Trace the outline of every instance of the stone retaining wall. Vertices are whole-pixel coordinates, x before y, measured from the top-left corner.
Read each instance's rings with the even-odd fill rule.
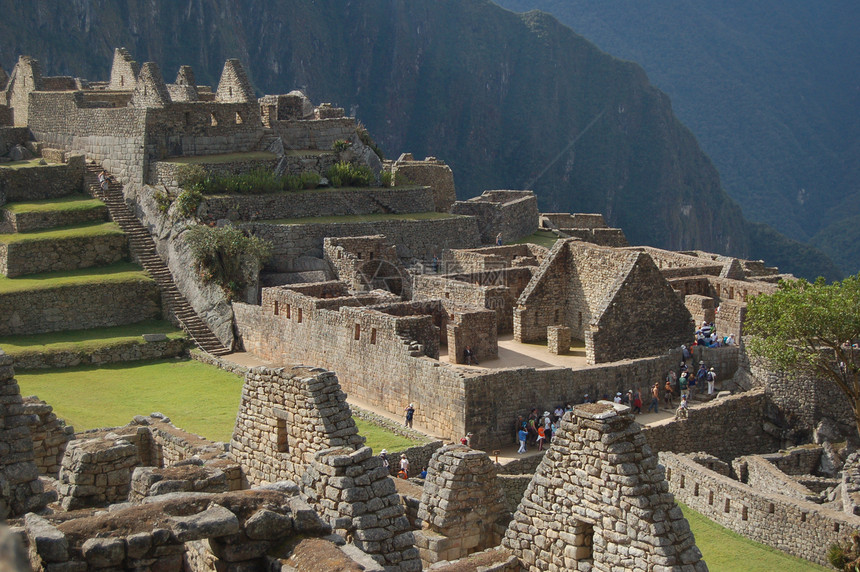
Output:
[[[293,120],[273,121],[272,125],[277,135],[281,137],[285,149],[300,150],[314,149],[327,151],[331,150],[335,141],[342,140],[349,140],[356,130],[355,118],[331,118],[319,120]]]
[[[268,220],[311,217],[389,213],[401,214],[433,211],[433,193],[431,187],[398,187],[394,188],[378,187],[379,188],[324,189],[255,195],[206,196],[202,206],[201,216],[217,219],[225,218],[248,221],[264,219]]]
[[[107,206],[102,205],[97,207],[85,210],[25,212],[15,213],[0,209],[0,233],[28,232],[32,231],[108,220]]]
[[[0,197],[5,193],[6,202],[21,202],[57,198],[81,192],[84,169],[83,156],[70,156],[68,163],[57,165],[50,164],[18,169],[0,168]]]
[[[61,468],[61,462],[68,442],[74,439],[74,428],[67,425],[53,413],[53,408],[45,402],[34,396],[24,398],[24,405],[27,415],[31,415],[32,422],[29,424],[30,432],[33,441],[34,461],[40,474],[56,478]]]
[[[147,342],[142,339],[126,342],[92,350],[34,351],[15,352],[16,367],[23,370],[63,368],[84,365],[100,365],[110,363],[172,358],[182,355],[192,344],[187,338],[152,342]]]
[[[763,543],[798,557],[827,566],[826,551],[831,544],[843,540],[853,531],[860,529],[860,517],[828,509],[816,504],[778,494],[762,491],[708,470],[681,455],[661,451],[660,462],[665,466],[670,490],[678,500],[717,523],[757,542]]]
[[[729,463],[735,458],[744,455],[769,452],[780,446],[775,439],[763,431],[767,398],[764,391],[759,390],[717,399],[688,410],[688,419],[675,420],[669,419],[652,423],[642,429],[653,451],[671,451],[681,453],[705,452]]]
[[[449,248],[469,248],[479,245],[479,238],[473,217],[456,217],[436,220],[387,220],[363,223],[331,223],[279,225],[260,223],[249,223],[241,226],[272,244],[272,257],[266,267],[276,271],[290,271],[290,264],[301,256],[323,257],[323,238],[332,236],[343,237],[383,234],[389,242],[397,245],[398,256],[431,259],[433,254]]]
[[[0,273],[10,277],[49,272],[72,270],[109,265],[129,258],[128,244],[125,234],[118,230],[114,233],[58,239],[38,240],[18,240],[5,244],[0,242]]]
[[[753,455],[736,458],[733,462],[733,468],[740,481],[748,485],[754,490],[767,491],[779,491],[780,494],[805,501],[814,502],[819,496],[787,475],[763,457]]]
[[[538,228],[538,218],[537,199],[531,191],[485,191],[481,196],[473,198],[467,201],[456,201],[450,211],[455,214],[470,215],[476,217],[481,244],[495,244],[497,236],[501,232],[503,242],[512,242],[533,234]]]
[[[530,474],[520,475],[501,474],[496,476],[498,482],[504,492],[506,507],[512,513],[516,510],[523,497],[526,490],[534,475]]]
[[[125,501],[129,493],[132,468],[140,464],[140,459],[137,446],[124,439],[78,439],[67,444],[58,478],[58,491],[61,504],[65,510],[74,510],[87,507],[100,506]]]
[[[22,335],[67,330],[73,330],[122,325],[161,317],[161,295],[154,281],[147,279],[64,286],[53,288],[0,294],[0,335]]]
[[[12,127],[7,125],[0,117],[0,156],[6,155],[13,146],[20,145],[25,145],[30,139],[30,133],[28,127]],[[9,114],[9,108],[0,104],[0,114],[5,112]],[[11,113],[9,117],[11,121]]]

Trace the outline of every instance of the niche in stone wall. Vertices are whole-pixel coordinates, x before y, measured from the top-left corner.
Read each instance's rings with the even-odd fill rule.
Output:
[[[277,451],[283,453],[289,452],[287,421],[288,414],[282,410],[274,409],[273,412],[276,424],[274,437]]]
[[[593,559],[593,551],[594,531],[593,524],[580,521],[573,527],[575,558],[577,562],[590,561]]]
[[[235,124],[239,125],[244,123],[244,120],[240,112],[236,112],[235,117]]]
[[[218,121],[216,116],[214,112],[210,112],[210,125],[212,126],[216,126],[218,125]]]

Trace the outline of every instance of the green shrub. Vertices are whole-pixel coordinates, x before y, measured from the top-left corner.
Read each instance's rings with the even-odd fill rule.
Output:
[[[356,128],[356,132],[361,142],[371,148],[381,161],[384,159],[383,153],[372,138],[364,125],[360,122],[358,122]]]
[[[383,187],[392,187],[393,177],[391,171],[383,171],[380,175],[380,182]]]
[[[186,189],[194,189],[201,190],[200,187],[204,184],[208,177],[207,173],[203,166],[198,164],[183,164],[176,170],[177,181],[180,187]]]
[[[841,543],[833,543],[829,548],[826,556],[829,563],[838,570],[846,572],[856,572],[860,567],[860,534],[854,532]]]
[[[340,152],[344,151],[350,147],[351,143],[345,140],[336,140],[332,146],[332,150],[336,152]]]
[[[318,187],[320,181],[320,177],[317,173],[311,172],[302,172],[299,177],[300,183],[301,188],[306,189],[314,189]]]
[[[155,191],[153,196],[157,206],[160,213],[167,213],[173,201],[167,192]]]
[[[186,239],[202,279],[207,283],[214,283],[220,286],[231,300],[237,298],[250,282],[259,267],[270,255],[270,245],[262,239],[247,235],[238,228],[231,226],[218,228],[200,225],[190,228],[186,233]]]
[[[363,165],[357,166],[350,163],[342,162],[338,162],[326,171],[326,176],[333,187],[363,187],[370,186],[375,178],[369,167]]]
[[[192,217],[195,215],[200,204],[203,200],[203,195],[199,190],[193,189],[184,189],[178,196],[175,202],[176,204],[176,210],[180,216],[187,218]]]

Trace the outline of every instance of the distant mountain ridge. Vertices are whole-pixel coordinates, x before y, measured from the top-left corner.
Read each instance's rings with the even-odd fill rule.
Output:
[[[9,66],[20,52],[39,58],[47,74],[70,74],[96,79],[106,79],[113,47],[126,46],[138,61],[157,61],[169,82],[180,64],[193,65],[199,83],[215,83],[226,57],[240,57],[257,89],[270,94],[302,87],[315,102],[330,101],[356,113],[387,153],[410,151],[417,156],[435,155],[452,165],[460,197],[475,196],[485,189],[533,187],[544,211],[603,212],[611,225],[622,227],[631,242],[675,249],[699,249],[755,258],[804,275],[838,277],[838,270],[819,252],[801,254],[791,242],[773,232],[787,256],[773,257],[750,240],[750,230],[737,204],[722,191],[716,171],[689,131],[674,116],[667,96],[651,86],[641,68],[605,54],[548,15],[536,13],[518,16],[484,0],[293,0],[274,4],[260,0],[234,1],[196,0],[181,4],[164,0],[122,0],[106,3],[89,0],[61,3],[38,0],[24,6],[10,0],[0,0],[0,61]]]
[[[860,84],[860,2],[853,0],[810,2],[803,0],[663,0],[654,3],[631,0],[497,0],[498,4],[517,11],[539,9],[550,13],[609,53],[641,64],[655,85],[670,95],[678,117],[691,128],[719,170],[726,191],[741,204],[748,219],[768,223],[789,237],[818,246],[851,273],[860,271]]]

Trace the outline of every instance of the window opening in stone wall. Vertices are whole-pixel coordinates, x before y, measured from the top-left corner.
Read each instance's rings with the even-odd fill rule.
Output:
[[[371,332],[371,336],[370,343],[375,345],[376,344],[377,336],[377,330],[376,328],[372,328]]]
[[[685,488],[685,475],[682,474],[680,477],[680,488]]]
[[[724,507],[724,511],[725,513],[729,513],[730,511],[730,499],[726,498],[728,499],[725,499]]]
[[[574,527],[575,541],[575,560],[580,561],[591,560],[593,557],[593,542],[594,532],[593,525],[588,523],[580,522]]]
[[[288,319],[292,318],[291,317],[291,306],[290,304],[286,304],[285,307],[285,317]]]
[[[709,491],[708,498],[708,503],[709,505],[713,505],[714,496],[713,491]]]
[[[274,302],[273,311],[274,315],[279,315],[279,303],[276,299]]]
[[[774,503],[769,503],[768,511],[770,515],[775,513],[775,507]]]
[[[672,476],[672,470],[671,468],[667,468],[666,471],[666,480],[669,481],[671,480]]]
[[[235,117],[235,124],[239,125],[243,123],[244,121],[242,117],[240,112],[236,112]]]
[[[191,113],[189,112],[185,112],[184,115],[184,119],[185,125],[190,125],[191,123]]]
[[[123,87],[124,85],[124,77],[122,74],[120,77],[120,86]]]
[[[302,308],[298,308],[297,311],[297,323],[302,323],[303,317],[303,315]]]
[[[146,85],[144,85],[143,88],[143,95],[146,96],[147,96],[148,90]]]
[[[694,485],[694,493],[693,491],[694,496],[699,496],[699,485],[700,484],[696,483]]]
[[[578,327],[581,331],[582,327],[583,321],[582,315],[582,312],[579,312],[578,315]]]
[[[216,126],[218,125],[218,121],[216,116],[214,112],[213,112],[211,113],[210,114],[210,125],[212,126]]]
[[[360,324],[355,324],[354,331],[354,338],[356,341],[360,340],[360,335],[361,329]]]
[[[342,259],[342,251],[338,249],[336,258],[338,259]]]
[[[838,523],[834,523],[834,532],[838,533],[840,530],[840,524]]]
[[[801,522],[806,522],[807,514],[806,512],[801,512]]]
[[[285,453],[289,452],[287,429],[287,420],[279,415],[280,414],[285,416],[287,414],[280,412],[276,412],[276,424],[275,431],[276,449],[278,452]]]
[[[742,519],[743,521],[747,521],[748,519],[748,507],[744,506],[742,508]]]
[[[560,313],[558,309],[557,308],[554,312],[554,324],[558,324],[559,322],[559,317]]]

